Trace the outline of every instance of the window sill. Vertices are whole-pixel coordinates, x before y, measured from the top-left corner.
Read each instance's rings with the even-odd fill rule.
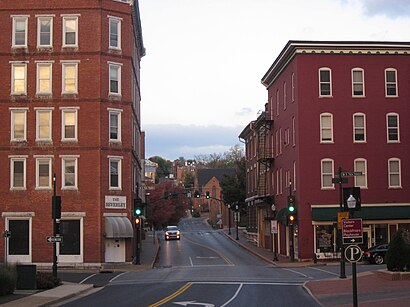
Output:
[[[52,190],[52,187],[35,187],[35,190],[38,191],[48,191]]]
[[[78,188],[76,187],[62,187],[61,190],[68,191],[78,191]]]

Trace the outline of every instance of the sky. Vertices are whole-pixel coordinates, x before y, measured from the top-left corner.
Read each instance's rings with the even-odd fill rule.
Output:
[[[146,157],[159,156],[170,161],[180,158],[191,159],[201,155],[226,152],[233,146],[240,143],[238,136],[248,123],[256,119],[268,99],[266,89],[261,83],[261,79],[289,40],[350,41],[410,41],[410,0],[139,0],[144,45],[146,53],[141,62],[141,116],[142,128],[146,134]]]

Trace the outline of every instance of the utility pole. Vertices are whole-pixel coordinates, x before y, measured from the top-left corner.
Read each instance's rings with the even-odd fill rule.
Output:
[[[289,241],[290,249],[290,261],[293,262],[294,262],[295,259],[294,254],[294,231],[293,222],[291,222],[289,226],[290,238],[290,243]],[[291,198],[292,194],[292,182],[290,178],[289,185],[289,195]]]
[[[342,232],[338,229],[339,236],[341,247],[340,267],[340,278],[346,278],[345,267],[345,259],[344,255],[345,251],[343,242],[342,241]],[[343,190],[342,183],[343,185],[342,174],[342,170],[340,166],[339,165],[338,174],[339,192],[339,196],[340,212],[343,212]]]
[[[54,172],[53,181],[53,193],[52,206],[53,230],[53,235],[55,238],[58,232],[59,234],[59,229],[57,229],[56,213],[57,211],[57,203],[56,198],[57,200],[56,189],[56,175]],[[57,242],[53,242],[53,263],[52,267],[53,277],[57,279],[57,259],[56,246]]]

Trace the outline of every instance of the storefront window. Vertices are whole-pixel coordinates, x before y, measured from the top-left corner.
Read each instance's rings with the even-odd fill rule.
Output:
[[[375,245],[383,244],[387,244],[388,242],[388,231],[387,224],[376,224],[375,227]]]
[[[399,224],[399,231],[401,231],[404,239],[409,245],[410,243],[410,224]]]
[[[333,244],[334,240],[333,225],[316,225],[316,252],[319,253],[329,253],[333,252]]]

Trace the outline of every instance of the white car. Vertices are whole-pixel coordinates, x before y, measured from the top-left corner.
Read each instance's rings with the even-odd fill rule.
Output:
[[[165,240],[175,239],[180,240],[180,232],[177,226],[167,226],[165,233]]]

